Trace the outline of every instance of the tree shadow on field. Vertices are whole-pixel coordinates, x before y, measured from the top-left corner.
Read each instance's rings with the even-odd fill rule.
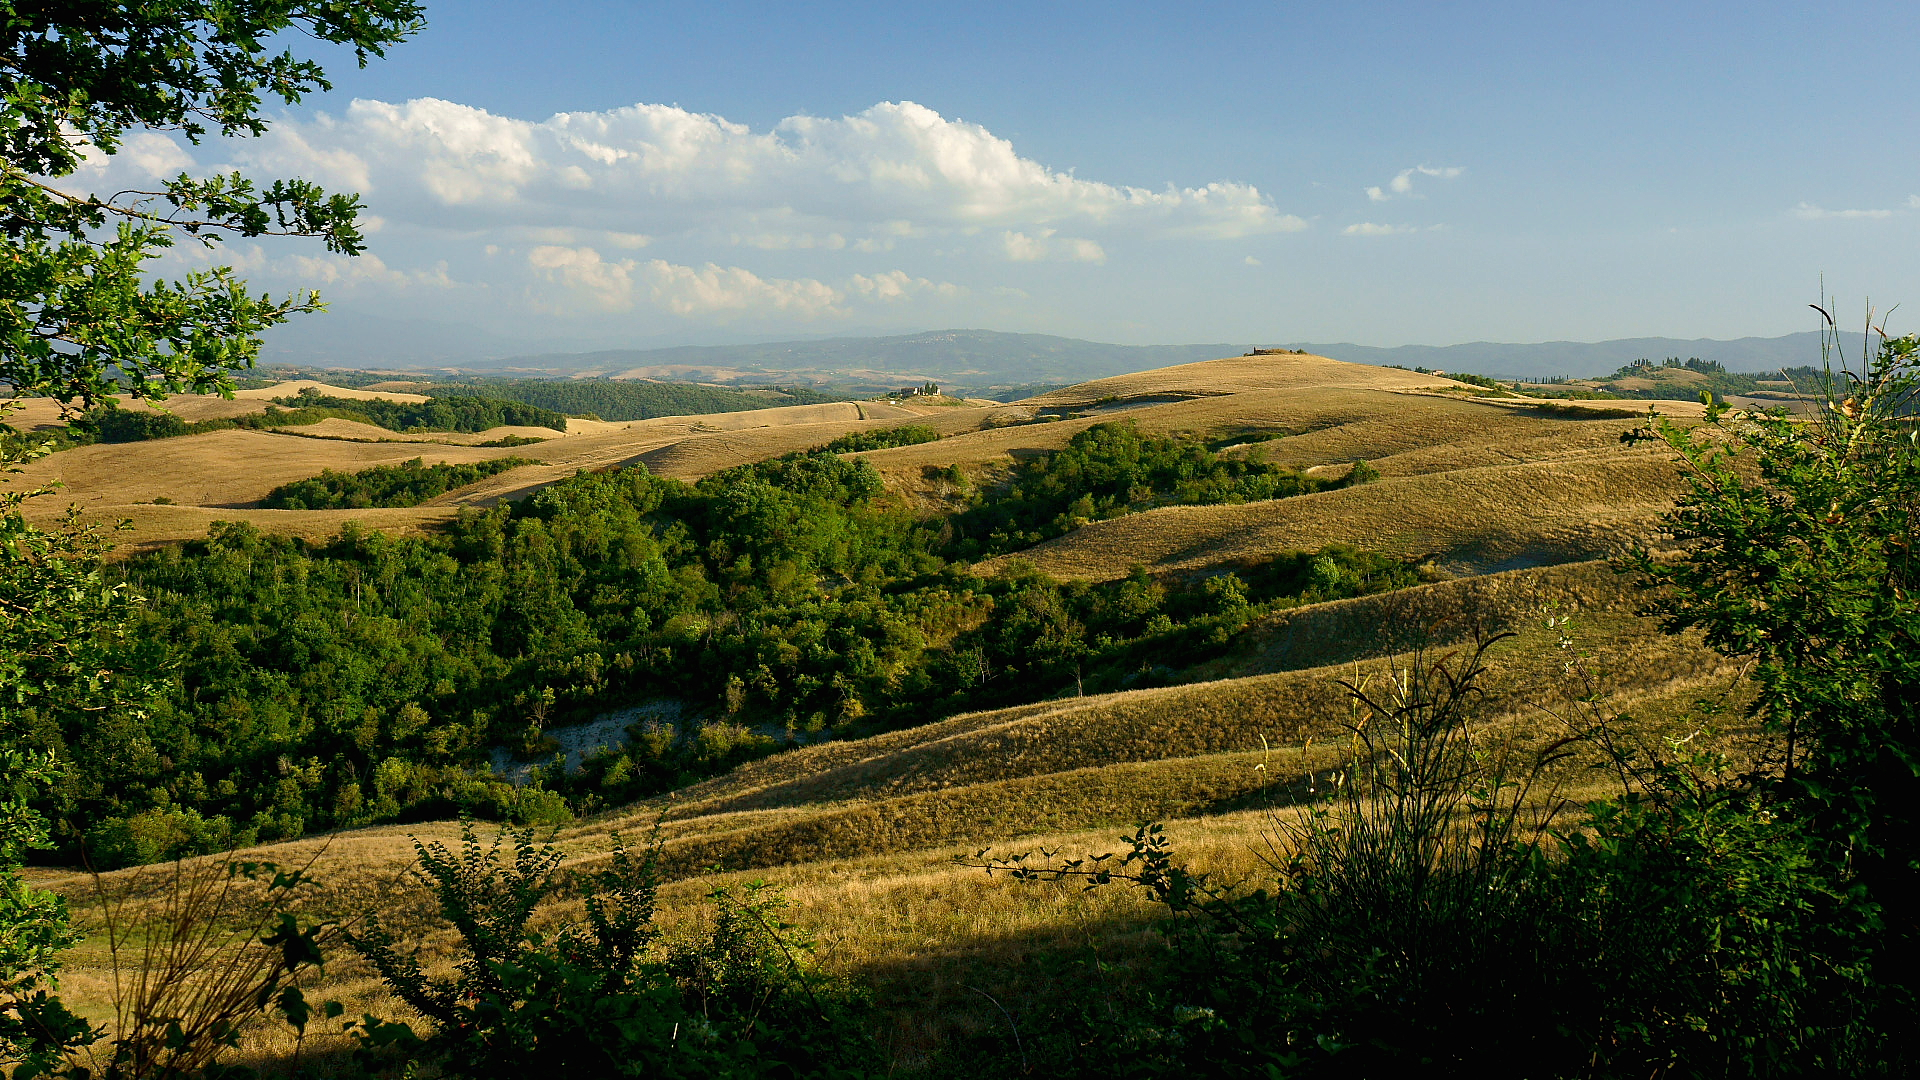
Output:
[[[1336,766],[1301,775],[1286,776],[1271,783],[1213,801],[1200,810],[1196,816],[1210,816],[1252,811],[1281,811],[1303,806],[1323,798],[1340,771]]]
[[[874,1036],[895,1074],[948,1077],[1071,1075],[1078,1055],[1076,1018],[1086,1012],[1118,1014],[1137,1007],[1164,969],[1166,941],[1154,928],[1154,911],[1143,903],[1133,915],[1076,913],[1081,887],[1031,884],[1018,887],[1060,889],[1058,922],[1021,933],[944,937],[906,955],[863,966],[856,974],[872,987],[876,1013]]]

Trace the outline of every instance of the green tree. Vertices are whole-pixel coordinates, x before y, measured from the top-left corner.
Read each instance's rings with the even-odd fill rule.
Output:
[[[128,132],[140,129],[176,132],[195,142],[208,134],[256,136],[264,132],[263,95],[294,105],[308,92],[331,88],[318,62],[269,49],[269,39],[290,32],[353,48],[362,65],[422,26],[417,0],[372,0],[351,4],[312,0],[180,0],[165,4],[89,3],[8,3],[0,31],[0,208],[6,222],[0,284],[0,380],[20,391],[88,405],[122,391],[136,397],[232,390],[231,371],[252,365],[263,329],[321,305],[311,291],[277,299],[251,295],[227,266],[190,273],[178,281],[152,280],[146,264],[183,234],[211,247],[227,236],[289,235],[319,238],[330,251],[351,255],[362,251],[358,196],[325,191],[302,178],[259,183],[237,172],[196,178],[183,173],[151,190],[99,195],[74,191],[65,183],[87,159],[116,153]]]
[[[208,134],[259,135],[263,94],[289,104],[328,84],[318,63],[266,48],[269,39],[290,31],[353,48],[362,64],[422,25],[415,0],[369,0],[354,4],[291,0],[182,0],[171,3],[6,3],[0,26],[0,381],[16,396],[49,396],[70,408],[88,407],[120,393],[147,399],[182,391],[231,393],[233,371],[252,365],[263,329],[320,306],[316,293],[256,297],[225,267],[158,281],[147,265],[182,233],[211,247],[227,236],[291,235],[319,238],[331,252],[359,253],[358,200],[294,178],[261,185],[238,173],[199,178],[183,174],[152,190],[100,195],[72,191],[66,183],[86,160],[113,155],[131,130],[172,131],[195,141]],[[23,885],[17,872],[26,849],[47,843],[47,824],[28,803],[59,771],[58,761],[23,747],[56,742],[64,718],[107,709],[141,692],[142,659],[125,629],[135,598],[100,575],[104,535],[72,515],[57,529],[40,529],[22,513],[25,502],[46,490],[0,490],[0,994],[0,1055],[42,1056],[65,1036],[47,1025],[49,1015],[66,1015],[36,987],[73,936],[59,900]],[[48,447],[16,437],[0,423],[0,471],[10,472]]]
[[[1681,453],[1692,487],[1667,522],[1688,553],[1673,563],[1642,554],[1637,568],[1667,589],[1655,603],[1671,629],[1697,628],[1722,653],[1752,659],[1759,691],[1754,714],[1778,739],[1778,759],[1770,763],[1788,809],[1807,819],[1840,873],[1859,882],[1882,908],[1888,927],[1885,974],[1910,986],[1920,928],[1920,628],[1920,565],[1914,549],[1920,523],[1920,340],[1875,332],[1855,371],[1829,369],[1824,403],[1815,415],[1709,413],[1713,423],[1689,429],[1663,422],[1656,433]],[[1829,323],[1828,356],[1837,345]]]

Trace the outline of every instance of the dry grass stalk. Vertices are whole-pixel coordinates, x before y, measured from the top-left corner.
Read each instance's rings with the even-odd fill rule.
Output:
[[[114,1017],[108,1039],[84,1050],[93,1069],[128,1078],[196,1075],[237,1044],[242,1029],[261,1016],[305,966],[297,940],[293,949],[281,945],[287,933],[301,937],[287,909],[304,886],[306,871],[325,853],[322,847],[298,871],[282,872],[276,865],[234,858],[180,860],[162,869],[144,868],[110,886],[97,872],[94,881],[111,976]],[[317,944],[318,934],[310,929],[303,937],[307,945]]]

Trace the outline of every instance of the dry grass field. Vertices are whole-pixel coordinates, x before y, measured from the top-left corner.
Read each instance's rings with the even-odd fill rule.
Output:
[[[55,454],[28,465],[14,482],[32,486],[61,485],[58,495],[29,503],[29,513],[45,521],[72,504],[96,520],[132,522],[118,540],[123,553],[203,535],[214,520],[246,520],[270,532],[314,538],[335,533],[347,519],[384,529],[413,530],[451,519],[458,506],[517,498],[575,473],[643,461],[662,474],[692,479],[721,468],[827,442],[853,430],[888,427],[929,417],[944,429],[961,430],[1003,410],[849,402],[619,423],[572,419],[565,434],[545,428],[503,427],[480,433],[395,433],[372,425],[337,418],[277,431],[230,430],[144,442],[83,446]],[[353,471],[417,458],[433,464],[519,456],[536,462],[408,510],[324,511],[264,511],[254,505],[274,487],[328,470]],[[248,399],[174,397],[166,405],[189,420],[264,409],[265,398],[292,394],[309,385],[345,395],[347,390],[302,381],[257,391]],[[515,447],[479,447],[510,434],[541,439],[540,443]],[[354,396],[422,400],[415,394],[351,392]]]
[[[1398,369],[1348,363],[1308,354],[1260,354],[1168,367],[1087,382],[1029,399],[1026,403],[1049,407],[1083,406],[1111,399],[1122,402],[1150,398],[1178,398],[1243,393],[1262,390],[1309,390],[1362,388],[1392,390],[1434,389],[1464,385],[1440,376],[1431,376]]]
[[[1559,736],[1579,694],[1637,716],[1643,738],[1685,728],[1693,700],[1741,692],[1741,672],[1691,639],[1669,637],[1635,614],[1642,597],[1599,559],[1629,543],[1657,541],[1656,519],[1679,488],[1667,456],[1620,440],[1639,421],[1565,416],[1441,392],[1450,380],[1305,356],[1242,357],[1102,380],[1012,405],[844,403],[598,426],[511,450],[436,443],[356,441],[379,433],[313,429],[327,439],[241,431],[64,452],[34,466],[33,480],[60,479],[89,513],[135,518],[135,543],[199,535],[211,520],[245,518],[271,530],[322,536],[350,518],[384,530],[427,529],[462,505],[515,497],[570,474],[639,460],[660,474],[687,478],[825,442],[848,432],[924,422],[941,441],[865,454],[904,497],[935,498],[929,467],[955,466],[989,484],[1019,456],[1055,449],[1092,423],[1128,417],[1150,432],[1188,432],[1293,466],[1335,468],[1366,458],[1384,475],[1373,484],[1289,499],[1225,506],[1169,507],[1088,525],[1018,556],[1055,576],[1107,580],[1139,564],[1162,573],[1195,573],[1334,542],[1429,559],[1439,580],[1403,592],[1276,611],[1175,685],[956,716],[924,727],[798,748],[662,798],[574,822],[552,834],[576,868],[605,859],[615,832],[636,839],[660,824],[669,871],[666,919],[687,920],[714,884],[764,877],[787,888],[793,920],[817,934],[824,964],[870,980],[885,1010],[884,1043],[905,1071],[957,1036],[992,1035],[1004,1021],[991,999],[1018,1013],[1059,994],[1064,976],[1035,955],[1096,955],[1120,969],[1158,948],[1145,905],[1124,890],[1016,884],[955,863],[985,846],[1110,851],[1119,832],[1162,819],[1186,859],[1233,878],[1256,874],[1276,816],[1295,813],[1343,753],[1350,697],[1337,680],[1383,677],[1382,654],[1422,641],[1455,645],[1476,633],[1515,632],[1495,650],[1482,723],[1518,747]],[[420,887],[406,877],[411,837],[450,840],[454,823],[361,829],[248,852],[291,865],[314,859],[314,914],[349,920],[374,909],[444,964],[450,938],[432,926]],[[249,509],[271,486],[307,475],[411,459],[471,461],[510,454],[538,461],[411,510],[296,512]],[[142,911],[164,882],[153,869],[104,876],[36,871],[97,925],[96,887]],[[360,1010],[397,1011],[362,966],[345,957],[329,965],[321,992]],[[111,973],[97,940],[78,950],[65,986],[97,1016],[105,1016]],[[1603,775],[1579,770],[1564,778],[1575,796],[1608,790]],[[1574,615],[1573,646],[1543,624],[1548,615]],[[579,913],[564,902],[546,914],[557,921]]]
[[[157,404],[135,399],[122,400],[119,407],[132,411],[168,411],[189,422],[229,418],[263,412],[273,399],[298,395],[302,390],[313,389],[329,396],[359,400],[385,399],[406,403],[419,403],[428,399],[417,394],[344,388],[312,380],[289,380],[264,388],[236,391],[232,399],[199,395],[177,395]],[[19,401],[17,410],[8,415],[7,422],[21,430],[40,430],[65,424],[65,419],[56,403],[49,399],[33,398]]]

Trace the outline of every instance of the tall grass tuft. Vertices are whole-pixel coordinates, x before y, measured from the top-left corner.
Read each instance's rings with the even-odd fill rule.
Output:
[[[304,1032],[309,1013],[298,981],[302,972],[319,967],[326,925],[304,925],[289,911],[309,882],[303,868],[287,872],[274,864],[231,857],[177,861],[167,868],[139,871],[142,880],[111,892],[97,873],[94,879],[112,977],[114,1019],[111,1028],[69,1031],[69,1059],[56,1075],[104,1075],[134,1080],[204,1075],[238,1044],[244,1028],[277,1010]],[[296,1043],[290,1067],[298,1068],[301,1043]]]

